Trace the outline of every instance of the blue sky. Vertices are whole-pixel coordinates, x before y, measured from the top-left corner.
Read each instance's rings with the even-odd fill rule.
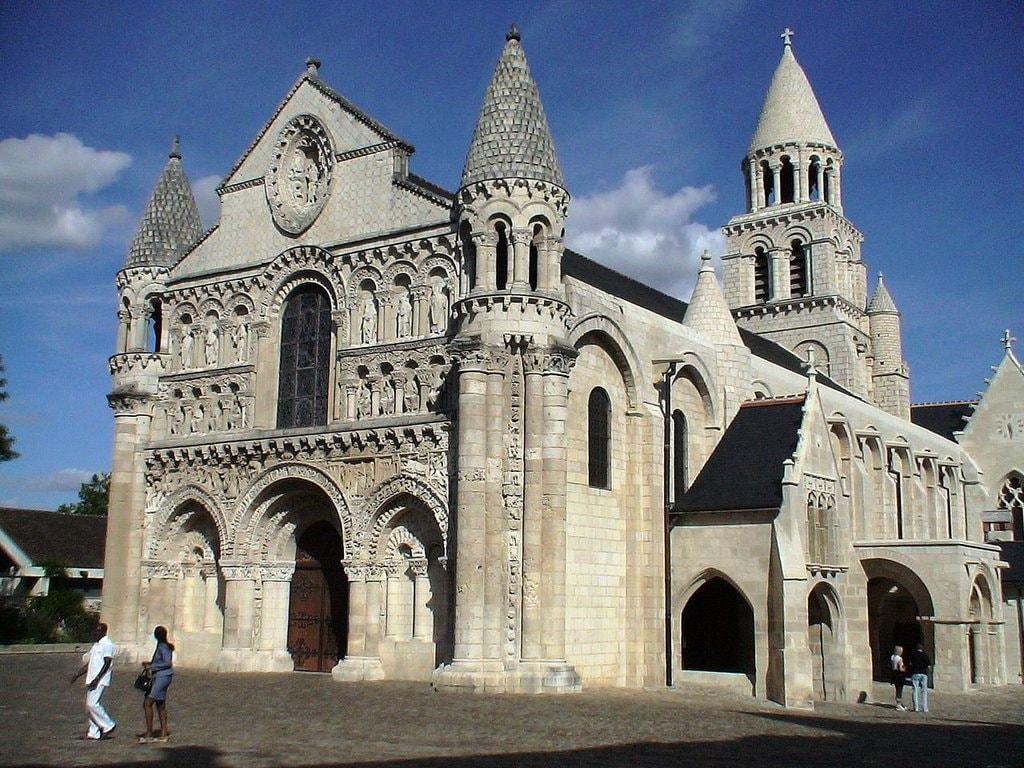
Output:
[[[621,271],[688,299],[700,250],[724,251],[719,228],[742,208],[743,185],[739,167],[782,47],[779,34],[786,25],[795,30],[794,47],[845,157],[843,199],[846,214],[865,235],[863,250],[873,281],[880,270],[900,309],[914,402],[972,398],[1003,353],[998,338],[1007,326],[1024,335],[1022,302],[1024,179],[1024,5],[1014,0],[979,2],[600,2],[343,2],[235,3],[9,2],[0,5],[0,336],[10,399],[0,406],[0,422],[9,425],[22,458],[0,465],[0,504],[48,508],[75,498],[80,481],[111,466],[112,430],[107,362],[116,338],[115,277],[175,133],[181,135],[183,160],[209,226],[216,220],[215,188],[303,70],[307,55],[322,59],[321,78],[415,146],[412,171],[452,190],[456,187],[481,100],[511,21],[516,22],[543,99],[573,202],[566,228],[569,244]]]

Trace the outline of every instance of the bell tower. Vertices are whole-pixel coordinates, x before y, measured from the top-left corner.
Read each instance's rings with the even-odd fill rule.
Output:
[[[816,365],[841,385],[862,396],[873,397],[871,331],[867,310],[866,268],[861,258],[862,233],[844,216],[842,200],[842,171],[844,159],[805,73],[793,54],[792,30],[782,32],[783,53],[769,86],[756,127],[741,166],[744,178],[746,211],[732,218],[723,230],[727,239],[724,282],[726,298],[738,325],[783,345],[804,358],[812,349]]]
[[[454,305],[457,327],[451,353],[457,364],[458,403],[456,611],[454,661],[435,672],[434,686],[453,689],[548,692],[580,690],[580,677],[566,661],[566,560],[565,555],[568,376],[577,354],[567,339],[571,312],[560,280],[564,224],[569,198],[541,101],[516,28],[513,24],[486,93],[466,159],[456,203],[464,272],[463,297]]]

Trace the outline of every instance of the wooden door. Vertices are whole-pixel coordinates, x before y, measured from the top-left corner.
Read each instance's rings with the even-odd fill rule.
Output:
[[[309,528],[300,538],[296,550],[296,565],[290,589],[288,632],[288,649],[292,656],[296,671],[329,672],[344,654],[347,631],[347,581],[340,566],[341,552],[340,538],[328,523],[318,523]]]

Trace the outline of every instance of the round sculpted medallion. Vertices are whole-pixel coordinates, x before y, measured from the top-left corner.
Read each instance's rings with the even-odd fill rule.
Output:
[[[275,143],[273,156],[265,178],[266,196],[275,222],[280,229],[296,236],[306,230],[320,213],[329,194],[334,158],[329,133],[313,115],[304,114],[293,117],[281,131]]]

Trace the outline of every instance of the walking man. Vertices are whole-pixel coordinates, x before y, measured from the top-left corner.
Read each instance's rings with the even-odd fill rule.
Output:
[[[102,696],[111,681],[111,669],[115,646],[107,635],[108,627],[104,622],[97,625],[96,641],[92,646],[82,667],[70,680],[73,685],[81,676],[86,675],[86,708],[89,719],[88,733],[82,738],[88,740],[103,740],[112,738],[116,725],[101,703]]]
[[[931,661],[922,644],[918,643],[915,650],[910,655],[909,659],[910,665],[913,707],[914,711],[921,711],[928,712],[928,673],[931,665]]]

